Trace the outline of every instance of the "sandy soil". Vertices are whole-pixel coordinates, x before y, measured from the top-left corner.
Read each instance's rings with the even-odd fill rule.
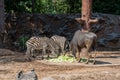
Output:
[[[36,60],[28,62],[26,62],[24,58],[24,54],[22,53],[15,52],[5,49],[0,49],[0,80],[15,80],[15,78],[17,74],[20,70],[23,70],[25,72],[29,71],[34,68],[38,77],[39,80],[120,80],[120,57],[119,55],[115,56],[106,56],[106,57],[102,55],[103,56],[98,55],[96,60],[97,60],[95,65],[90,64],[78,63],[52,63],[48,62],[45,60]]]

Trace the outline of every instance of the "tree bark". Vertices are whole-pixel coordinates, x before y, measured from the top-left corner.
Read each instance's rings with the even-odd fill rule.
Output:
[[[34,10],[35,6],[35,0],[32,0],[32,13],[36,12],[35,11],[35,8]]]
[[[82,0],[82,14],[81,18],[77,18],[74,20],[76,20],[80,23],[85,24],[83,26],[83,30],[86,31],[90,31],[91,28],[90,23],[93,23],[91,22],[95,23],[99,20],[95,19],[91,19],[92,9],[92,0]]]
[[[4,15],[4,0],[0,0],[0,47],[3,45],[2,40],[3,42],[2,38],[3,40],[4,27],[4,18],[5,20]]]
[[[4,0],[0,0],[0,33],[1,31],[3,34],[4,29],[3,31],[4,25]]]

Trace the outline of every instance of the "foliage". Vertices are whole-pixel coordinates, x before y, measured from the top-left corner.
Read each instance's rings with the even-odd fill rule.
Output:
[[[28,36],[22,35],[24,36],[20,36],[18,41],[19,45],[21,48],[22,49],[24,50],[26,47],[26,43],[25,45],[26,41],[30,38]]]
[[[50,59],[47,61],[52,62],[68,62],[73,63],[71,62],[76,62],[76,59],[72,57],[70,57],[66,55],[65,56],[61,55],[63,56],[60,56],[57,58]]]
[[[97,12],[106,13],[115,14],[119,14],[120,16],[120,7],[119,3],[120,5],[120,0],[93,0],[93,12]]]
[[[32,6],[31,8],[32,5],[31,0],[5,0],[5,8],[6,12],[16,11],[19,12],[31,12]]]
[[[80,13],[81,12],[82,0],[66,0],[67,4],[69,5],[70,9],[68,13]]]
[[[77,60],[73,57],[72,57],[65,55],[66,56],[62,55],[57,58],[50,59],[47,61],[52,62],[67,62],[72,63],[73,62],[77,62]],[[82,57],[80,62],[86,62],[88,60],[84,58],[83,59]],[[90,58],[90,62],[93,62],[92,58],[91,60]]]
[[[34,9],[35,13],[42,13],[51,14],[66,13],[80,13],[81,11],[81,4],[82,0],[5,0],[5,6],[6,12],[10,12],[11,10],[19,12],[32,12],[32,1],[36,1],[34,3]],[[120,14],[120,0],[93,0],[93,12],[107,13],[114,14]]]
[[[32,6],[32,4],[30,0],[26,1],[27,2],[19,1],[21,2],[17,5],[21,8],[19,9],[22,9],[22,12],[23,10],[28,12],[32,12],[31,4]]]
[[[61,13],[66,13],[69,7],[70,6],[66,4],[65,1],[66,0],[36,0],[35,3],[35,12],[40,13],[54,14]]]

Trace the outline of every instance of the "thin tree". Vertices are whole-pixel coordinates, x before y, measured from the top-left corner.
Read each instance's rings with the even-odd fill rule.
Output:
[[[35,0],[32,0],[32,13],[36,12],[35,11]]]
[[[92,11],[92,0],[82,0],[82,14],[81,18],[76,18],[76,19],[79,23],[83,23],[84,24],[83,27],[83,31],[90,31],[91,29],[91,25],[89,24],[98,22],[98,19],[91,19]]]
[[[0,48],[2,45],[2,41],[4,30],[4,0],[0,0]]]
[[[3,32],[4,22],[4,0],[0,0],[0,32]]]

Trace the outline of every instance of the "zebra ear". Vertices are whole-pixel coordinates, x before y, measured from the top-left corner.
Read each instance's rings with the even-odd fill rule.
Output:
[[[32,72],[36,71],[35,70],[34,67],[31,71]]]
[[[38,80],[38,77],[36,73],[35,74],[35,69],[33,68],[31,71],[33,77],[34,75],[34,80]]]
[[[23,75],[23,71],[21,71],[17,74],[17,78],[19,78]]]

